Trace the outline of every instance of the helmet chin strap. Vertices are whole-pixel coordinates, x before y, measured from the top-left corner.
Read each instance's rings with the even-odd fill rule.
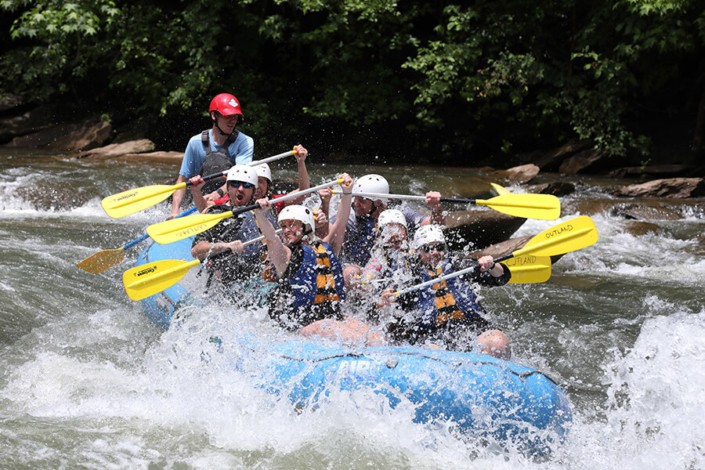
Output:
[[[220,128],[217,117],[220,114],[216,111],[214,111],[212,117],[214,125],[218,131],[219,131],[222,136],[230,136],[234,132],[233,128],[233,132],[227,133]]]

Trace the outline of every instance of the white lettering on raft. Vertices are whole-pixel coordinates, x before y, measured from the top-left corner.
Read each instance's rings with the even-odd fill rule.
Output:
[[[379,376],[379,365],[375,362],[356,359],[354,360],[345,360],[341,361],[337,370],[337,377],[341,380],[348,378],[352,378],[376,381]]]

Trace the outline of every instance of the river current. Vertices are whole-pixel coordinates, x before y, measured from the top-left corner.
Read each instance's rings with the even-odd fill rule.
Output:
[[[117,248],[142,234],[147,225],[164,219],[167,210],[160,206],[123,219],[110,219],[100,207],[101,198],[131,188],[167,182],[177,174],[177,163],[75,160],[66,156],[0,149],[0,452],[3,468],[281,468],[336,468],[648,469],[705,469],[705,306],[705,217],[702,200],[672,203],[669,209],[683,216],[676,220],[651,220],[647,230],[607,209],[590,214],[600,232],[597,245],[565,255],[555,265],[549,282],[480,290],[485,307],[513,341],[513,360],[548,373],[568,391],[575,417],[567,439],[548,460],[533,461],[510,448],[502,450],[461,439],[444,429],[412,423],[413,410],[402,405],[392,411],[373,394],[331,396],[329,405],[315,412],[296,414],[285,400],[278,400],[233,371],[227,357],[203,357],[204,344],[213,333],[225,337],[246,331],[262,336],[277,334],[260,308],[237,312],[211,307],[192,314],[184,324],[164,332],[146,319],[139,305],[127,299],[120,279],[142,246],[128,251],[125,262],[97,276],[77,269],[75,263],[102,249]],[[373,172],[388,176],[394,193],[419,194],[434,188],[449,196],[475,196],[489,189],[489,177],[469,168],[350,166],[317,163],[326,159],[313,154],[308,161],[314,185],[344,170],[355,176]],[[580,179],[575,194],[561,198],[564,212],[559,222],[573,217],[590,200],[610,201],[611,182]],[[528,220],[515,235],[534,235],[557,222]],[[275,176],[296,176],[292,161],[272,164]]]

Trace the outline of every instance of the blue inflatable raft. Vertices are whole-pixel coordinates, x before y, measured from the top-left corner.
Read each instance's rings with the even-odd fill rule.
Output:
[[[450,427],[467,438],[492,439],[512,445],[528,455],[541,456],[549,454],[566,436],[572,417],[570,404],[563,390],[547,376],[531,368],[480,354],[455,352],[414,347],[370,347],[358,349],[326,345],[316,341],[294,340],[284,343],[254,346],[247,340],[239,339],[252,354],[243,354],[236,368],[251,372],[255,381],[259,381],[268,392],[286,396],[300,411],[323,407],[331,391],[371,390],[385,397],[392,409],[402,401],[409,401],[415,408],[414,422]]]
[[[471,438],[492,438],[509,443],[530,455],[545,455],[566,436],[572,418],[571,407],[565,392],[547,376],[537,370],[507,361],[479,354],[434,350],[418,347],[369,347],[361,349],[333,346],[331,342],[296,339],[284,343],[258,342],[249,337],[234,338],[243,354],[234,359],[234,368],[252,375],[253,380],[269,392],[286,397],[299,409],[313,409],[324,404],[331,391],[369,389],[384,396],[393,409],[404,399],[415,406],[415,422],[446,425]],[[176,310],[182,305],[194,302],[185,288],[177,284],[161,293],[141,301],[146,315],[158,325],[167,328]],[[190,259],[191,239],[168,245],[152,244],[138,259],[137,264],[164,259]]]

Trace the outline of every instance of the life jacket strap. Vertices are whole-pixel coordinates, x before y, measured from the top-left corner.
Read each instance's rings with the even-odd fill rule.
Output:
[[[327,302],[336,302],[340,300],[335,286],[335,279],[333,273],[329,256],[324,246],[320,243],[315,243],[312,247],[316,254],[316,268],[317,272],[316,281],[316,294],[314,298],[314,305],[318,305]]]
[[[449,289],[445,279],[442,279],[432,285],[434,292],[434,304],[436,311],[436,326],[440,326],[444,325],[450,321],[459,321],[463,320],[467,317],[464,312],[458,308],[455,297]],[[430,277],[436,277],[442,274],[441,268],[437,268],[436,272],[429,271]]]

